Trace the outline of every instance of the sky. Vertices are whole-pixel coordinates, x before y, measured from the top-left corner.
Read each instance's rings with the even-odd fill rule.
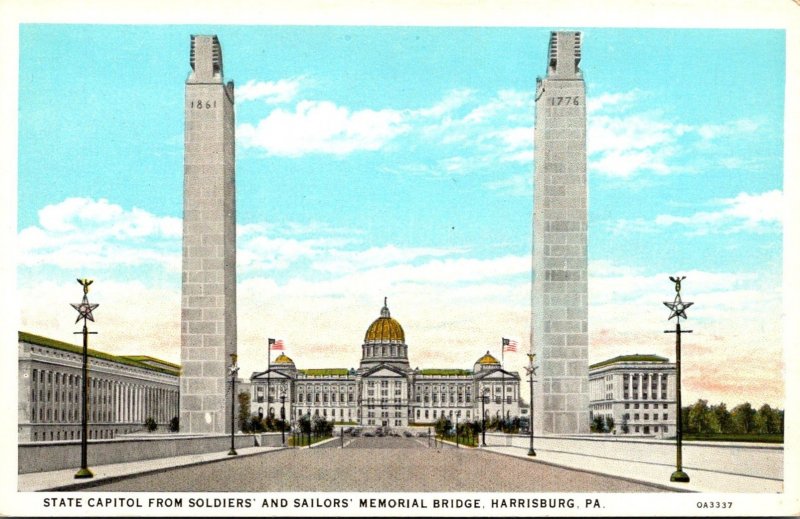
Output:
[[[364,333],[387,297],[392,315],[404,326],[412,368],[469,368],[487,349],[499,357],[502,336],[517,339],[520,352],[504,354],[506,367],[522,373],[530,343],[531,233],[535,77],[545,75],[549,28],[529,27],[249,26],[22,24],[19,33],[17,285],[20,330],[76,343],[73,304],[82,296],[75,277],[93,278],[90,300],[98,304],[91,347],[115,354],[147,354],[175,362],[180,361],[180,308],[184,83],[188,75],[190,34],[217,34],[222,47],[225,79],[236,83],[236,146],[238,349],[243,374],[265,369],[267,337],[281,338],[299,368],[357,367]],[[785,55],[785,31],[761,29],[636,29],[573,27],[583,32],[582,66],[587,91],[589,202],[589,362],[624,354],[653,353],[674,359],[674,336],[662,332],[675,326],[662,302],[675,296],[669,275],[684,274],[683,300],[692,302],[682,348],[683,403],[702,398],[715,402],[784,405],[782,258]]]

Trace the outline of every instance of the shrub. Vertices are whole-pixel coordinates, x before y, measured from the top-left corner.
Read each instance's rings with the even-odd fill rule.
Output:
[[[158,426],[157,423],[153,417],[148,417],[146,420],[144,425],[148,432],[152,432],[156,430]]]

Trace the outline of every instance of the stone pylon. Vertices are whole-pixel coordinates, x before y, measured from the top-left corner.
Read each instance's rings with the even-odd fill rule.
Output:
[[[586,117],[585,85],[579,65],[581,57],[581,34],[577,32],[551,32],[546,76],[537,80],[536,105],[533,237],[533,273],[531,346],[541,367],[538,373],[535,391],[535,431],[542,433],[581,433],[589,431],[588,354]]]
[[[182,302],[181,331],[180,428],[183,433],[230,433],[232,408],[227,376],[231,353],[236,353],[237,343],[236,314],[235,165],[234,92],[233,83],[224,84],[221,46],[216,36],[192,35],[190,61],[191,71],[185,85],[185,122]]]

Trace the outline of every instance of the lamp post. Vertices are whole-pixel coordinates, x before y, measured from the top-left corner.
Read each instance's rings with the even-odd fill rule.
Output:
[[[232,402],[231,413],[231,446],[228,455],[237,455],[234,444],[235,418],[235,401],[236,397],[235,386],[236,378],[239,368],[236,364],[237,360],[237,354],[231,354],[231,367],[230,365]]]
[[[88,335],[98,333],[96,332],[89,332],[87,326],[87,320],[94,322],[92,311],[97,308],[100,304],[90,304],[88,300],[88,296],[89,287],[94,281],[85,278],[76,280],[83,286],[83,295],[82,302],[78,304],[70,304],[79,314],[75,322],[76,324],[83,318],[83,327],[81,332],[75,332],[83,335],[82,370],[81,437],[81,468],[73,477],[77,479],[92,478],[93,474],[88,467],[87,458],[88,440],[87,442],[88,430],[88,393],[89,389],[88,380]]]
[[[537,366],[534,366],[536,354],[528,353],[529,362],[529,366],[525,368],[529,377],[530,389],[530,413],[529,426],[530,444],[528,454],[528,456],[536,456],[534,448],[534,392],[534,377]]]
[[[683,302],[680,294],[681,286],[681,282],[687,276],[677,277],[670,277],[669,279],[675,284],[676,295],[673,301],[662,303],[672,311],[667,320],[677,316],[675,330],[665,330],[664,333],[676,333],[676,403],[677,409],[676,424],[677,428],[676,437],[676,471],[671,474],[670,482],[689,482],[691,478],[683,471],[682,464],[682,412],[681,389],[681,333],[692,333],[692,330],[681,330],[680,322],[680,318],[689,319],[684,311],[694,303],[692,302]]]
[[[485,437],[486,425],[485,400],[486,402],[487,395],[490,391],[489,388],[483,388],[481,391],[482,416],[482,442],[481,446],[486,447]]]
[[[281,409],[281,423],[282,443],[285,447],[285,401],[286,397],[285,393],[286,389],[286,385],[283,381],[280,386],[281,394],[280,399],[281,397],[281,402],[282,406]]]

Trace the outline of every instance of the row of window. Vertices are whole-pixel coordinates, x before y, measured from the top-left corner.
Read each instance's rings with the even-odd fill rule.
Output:
[[[627,392],[623,393],[623,398],[627,400],[630,399],[636,400],[641,399],[643,400],[648,399],[648,393],[642,393],[640,398],[638,393],[634,392],[632,395]],[[667,399],[667,394],[665,391],[660,394],[660,399],[664,400]],[[658,393],[653,393],[649,395],[654,399],[658,399]]]
[[[650,414],[648,413],[643,413],[643,420],[650,420]],[[634,413],[634,420],[640,420],[640,413]],[[658,420],[658,413],[652,413],[652,420]],[[668,420],[668,413],[663,413],[662,420]],[[625,412],[624,417],[626,420],[630,420],[630,414]]]
[[[634,409],[638,409],[640,408],[640,404],[638,403],[634,403],[632,404]],[[649,409],[650,404],[646,403],[642,403],[644,404],[641,404],[644,409]],[[625,409],[629,409],[631,405],[630,403],[625,403],[624,406]],[[667,409],[668,408],[668,404],[666,403],[662,403],[664,404],[661,404],[663,409]],[[653,409],[658,409],[659,404],[657,403],[653,403]]]

